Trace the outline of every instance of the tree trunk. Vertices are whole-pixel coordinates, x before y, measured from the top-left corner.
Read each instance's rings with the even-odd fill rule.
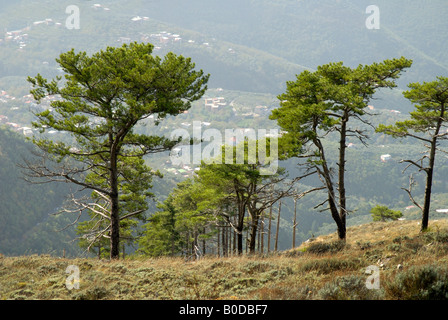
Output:
[[[227,256],[231,256],[233,253],[233,245],[232,238],[233,240],[232,233],[233,235],[233,230],[232,226],[229,226],[226,231],[226,238],[227,252]]]
[[[185,248],[186,256],[189,257],[190,255],[190,235],[188,230],[186,233],[185,244]]]
[[[243,235],[244,223],[245,209],[245,205],[240,199],[240,203],[238,203],[238,216],[237,235],[237,240],[238,238],[237,247],[237,251],[238,255],[242,255],[243,253]]]
[[[432,189],[433,175],[435,160],[437,141],[437,137],[433,137],[431,144],[430,154],[429,159],[429,167],[425,170],[427,174],[424,199],[424,205],[422,213],[422,217],[421,230],[422,232],[427,230],[429,222],[429,217],[430,205]],[[436,130],[436,136],[438,133],[439,129]]]
[[[226,235],[227,252],[227,256],[232,256],[233,254],[233,230],[230,226],[227,230]]]
[[[223,238],[221,232],[222,231],[219,225],[218,224],[217,233],[217,242],[216,251],[216,255],[218,258],[222,256],[221,253],[222,252],[224,251],[222,241]]]
[[[345,223],[342,221],[337,208],[334,189],[333,184],[331,178],[331,173],[327,165],[323,147],[319,139],[314,139],[314,143],[318,148],[321,155],[322,167],[323,171],[318,168],[319,172],[323,177],[325,181],[325,185],[327,189],[328,195],[328,203],[329,207],[332,217],[335,222],[337,226],[338,237],[340,241],[341,240],[345,241],[346,237],[346,230]]]
[[[294,211],[293,228],[293,234],[292,247],[294,250],[296,243],[296,224],[297,226],[296,219],[296,204],[297,200],[298,199],[294,198]]]
[[[200,253],[198,237],[199,234],[197,230],[195,230],[193,234],[194,239],[193,237],[192,247],[192,251],[194,255],[196,260],[199,260],[200,258]]]
[[[116,151],[112,149],[111,154],[110,180],[111,190],[111,196],[110,194],[111,202],[111,221],[110,244],[110,256],[111,260],[119,260],[119,254],[120,233],[119,218],[119,202],[118,181],[117,158]]]
[[[235,255],[237,251],[237,243],[238,239],[236,238],[238,238],[236,230],[233,230],[233,238],[232,255]]]
[[[249,228],[247,228],[246,231],[246,235],[244,243],[245,243],[245,252],[247,255],[249,244]]]
[[[280,222],[281,206],[281,202],[280,200],[279,205],[277,221],[276,233],[275,242],[275,247],[274,251],[277,251],[278,249],[278,244],[279,228]]]
[[[204,257],[206,254],[206,242],[205,237],[202,241],[203,250],[201,251],[203,251],[202,254]],[[206,228],[204,227],[202,232],[203,232],[204,235],[206,232]]]
[[[347,211],[346,204],[346,194],[345,181],[346,147],[346,143],[347,127],[348,115],[346,110],[342,119],[341,120],[340,138],[339,153],[339,161],[338,165],[339,171],[338,176],[339,182],[338,180],[339,200],[339,212],[340,222],[342,227],[345,239],[346,221],[346,215]]]
[[[432,185],[433,175],[434,161],[433,156],[434,158],[435,154],[433,155],[431,149],[430,163],[429,167],[427,171],[427,181],[426,181],[424,205],[422,215],[421,231],[426,231],[428,227],[429,219],[430,202],[431,200]]]
[[[271,242],[271,234],[272,218],[272,205],[270,207],[269,214],[268,231],[268,235],[267,250],[268,254],[270,252]]]
[[[249,253],[255,253],[256,241],[258,226],[259,214],[258,210],[254,210],[256,211],[253,214],[252,224],[251,226],[249,248]]]
[[[421,231],[426,231],[428,227],[429,221],[429,216],[431,196],[433,179],[433,174],[434,170],[438,136],[444,120],[445,118],[445,105],[446,104],[442,103],[440,112],[434,134],[432,138],[431,145],[429,160],[429,165],[426,171],[427,175],[427,178],[425,190],[425,195],[424,206],[422,214],[422,218]]]
[[[119,249],[120,239],[120,228],[119,205],[119,192],[118,169],[118,155],[120,151],[119,141],[120,143],[119,137],[114,137],[113,133],[109,131],[110,155],[110,183],[111,217],[110,248],[110,260],[118,260],[120,248]]]
[[[112,260],[117,259],[119,259],[119,246],[120,242],[119,225],[119,216],[118,197],[113,197],[112,200],[111,219],[111,223],[110,246],[110,257]]]
[[[223,257],[227,257],[227,247],[228,249],[227,240],[227,231],[225,227],[226,226],[223,226],[221,232],[221,237],[222,255]]]
[[[261,218],[261,222],[260,239],[260,250],[259,250],[263,255],[264,251],[264,221],[265,219],[264,214],[264,210]]]
[[[237,253],[238,255],[242,255],[243,253],[243,232],[242,228],[238,228],[237,231]]]

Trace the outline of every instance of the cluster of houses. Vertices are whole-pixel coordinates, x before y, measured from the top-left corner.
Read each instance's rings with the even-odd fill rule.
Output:
[[[162,47],[165,47],[175,43],[179,43],[182,41],[182,37],[178,34],[165,31],[164,31],[156,33],[146,34],[141,35],[141,36],[140,40],[144,42],[149,42],[151,43],[156,47],[153,49],[158,50],[162,49]],[[145,19],[146,17],[142,18]]]
[[[100,10],[99,9],[106,11],[110,11],[110,8],[106,7],[102,6],[104,5],[98,4],[93,4],[92,7],[93,8],[96,10]]]
[[[149,17],[144,16],[146,17],[144,17],[136,16],[132,18],[131,17],[131,21],[135,22],[142,21],[148,21],[150,20]]]
[[[167,31],[163,31],[155,33],[147,34],[142,34],[139,40],[152,43],[155,47],[154,50],[159,50],[170,45],[177,43],[183,43],[183,39],[182,36],[176,33],[172,33]],[[195,40],[189,39],[185,43],[192,45],[198,45],[209,49],[212,45],[208,42],[196,42]],[[137,23],[141,23],[145,21],[149,21],[151,18],[144,16],[135,16],[130,20]],[[126,37],[120,37],[117,42],[124,42],[122,43],[130,42],[132,38]],[[233,49],[229,48],[227,52],[230,54],[234,54],[237,52]]]
[[[235,116],[241,116],[247,118],[256,118],[269,113],[270,110],[268,106],[260,105],[255,106],[254,109],[244,108],[244,113],[238,114],[237,110],[233,107],[233,103],[228,103],[224,97],[209,97],[204,99],[204,105],[206,110],[211,111],[216,111],[224,109],[228,106],[232,107]]]
[[[0,45],[7,45],[11,44],[18,45],[18,51],[24,51],[28,44],[29,40],[29,36],[28,32],[31,30],[31,25],[20,29],[9,31],[5,31],[4,38],[0,38]],[[48,19],[32,22],[32,26],[45,25],[52,25],[58,27],[63,27],[63,23],[57,22],[50,18],[46,18]]]
[[[205,98],[205,107],[207,110],[214,111],[219,110],[227,106],[227,103],[224,97],[214,97],[212,98]]]
[[[0,103],[7,103],[7,102],[16,100],[16,97],[9,95],[6,91],[2,90],[0,90]]]
[[[196,172],[200,170],[200,168],[198,167],[192,167],[188,165],[174,166],[172,164],[168,159],[165,164],[165,170],[168,172],[177,176],[181,176],[185,178],[191,177]]]
[[[21,98],[17,98],[9,94],[4,90],[0,90],[0,104],[12,103],[13,107],[8,108],[12,111],[19,110],[18,104],[23,104],[23,106],[27,106],[27,110],[38,106],[33,100],[33,96],[31,94],[25,95]],[[33,129],[25,125],[14,122],[8,116],[0,114],[0,123],[9,127],[18,132],[22,133],[26,136],[31,136],[33,133]],[[49,104],[57,98],[53,96],[49,96],[44,98],[43,98],[39,106],[39,108],[47,109],[51,108]],[[50,134],[57,132],[55,131],[49,131]]]
[[[385,154],[380,156],[381,162],[384,162],[385,163],[391,160],[392,158],[390,154]]]
[[[30,27],[25,27],[25,28],[17,30],[10,31],[6,31],[4,35],[4,39],[0,38],[0,45],[13,44],[18,45],[18,49],[19,51],[23,51],[27,45],[28,35],[28,33],[27,33],[30,29]]]
[[[60,27],[64,27],[64,24],[51,18],[46,18],[46,19],[34,21],[27,26],[21,29],[9,31],[5,31],[4,37],[0,39],[0,46],[5,44],[12,43],[16,44],[19,46],[18,50],[23,52],[27,45],[28,35],[28,31],[33,27],[40,26],[40,25]],[[104,6],[100,4],[93,4],[92,7],[96,10],[100,9],[106,11],[110,11],[110,8]]]
[[[247,118],[255,118],[259,117],[264,114],[266,114],[268,113],[270,109],[266,106],[261,105],[257,105],[254,109],[255,110],[242,113],[241,116]]]
[[[182,37],[178,34],[171,33],[166,31],[162,31],[162,32],[150,34],[149,36],[149,40],[154,43],[166,44],[171,43],[178,42],[182,41]]]
[[[40,25],[60,27],[63,27],[63,23],[56,21],[51,18],[47,18],[43,20],[38,20],[31,23],[27,26],[21,29],[9,31],[6,30],[3,38],[0,38],[0,45],[13,44],[18,45],[18,51],[24,51],[28,43],[29,37],[28,33],[32,27],[36,27]]]
[[[54,21],[53,19],[49,18],[46,19],[38,21],[34,21],[33,24],[34,26],[41,25],[54,25],[60,27],[64,25],[60,22]]]
[[[2,124],[6,125],[15,131],[23,133],[26,136],[32,135],[32,129],[29,127],[10,121],[10,119],[5,115],[0,115],[0,124]],[[0,90],[0,104],[17,101],[21,100],[22,102],[27,101],[28,101],[29,97],[28,95],[23,97],[22,99],[16,99],[16,97],[9,95],[6,91],[2,90]],[[17,107],[12,107],[11,110],[16,110],[19,108]]]
[[[13,43],[18,45],[18,50],[23,52],[27,45],[28,37],[28,32],[33,27],[41,25],[63,27],[64,24],[51,18],[46,18],[46,19],[33,22],[26,27],[18,30],[8,31],[5,32],[4,38],[0,38],[0,46],[9,43]],[[135,40],[146,42],[149,42],[155,45],[155,50],[159,50],[175,43],[181,43],[184,39],[178,34],[165,31],[148,34],[140,34],[138,39],[132,39],[128,36],[119,37],[117,42],[122,43],[128,43]],[[151,20],[146,16],[141,16],[137,15],[129,19],[134,23],[140,23]],[[99,3],[96,3],[91,6],[94,10],[110,11],[111,9]],[[191,44],[196,44],[197,41],[189,39],[186,43]],[[210,47],[210,43],[204,41],[201,45],[206,47]],[[230,54],[234,54],[235,50],[229,47],[228,51]]]
[[[8,126],[15,131],[22,133],[26,136],[30,136],[34,133],[33,132],[32,128],[25,126],[21,126],[23,125],[14,122],[10,122],[8,117],[4,115],[0,115],[0,124],[4,124]]]
[[[138,37],[119,37],[117,40],[118,43],[129,43],[133,41],[149,42],[154,45],[154,50],[160,50],[165,47],[167,47],[175,43],[179,43],[182,41],[182,37],[178,34],[173,33],[165,31],[160,32],[148,34],[144,33],[140,33]],[[134,21],[144,20],[148,17],[141,17],[137,16],[132,19]],[[192,41],[194,40],[189,40]]]

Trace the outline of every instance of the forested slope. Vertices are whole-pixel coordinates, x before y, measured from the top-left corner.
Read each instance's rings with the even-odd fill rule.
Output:
[[[23,163],[24,159],[30,159],[33,146],[25,141],[24,136],[1,126],[0,131],[0,175],[1,179],[0,188],[0,253],[8,255],[18,255],[26,253],[45,252],[49,253],[58,250],[60,255],[65,248],[68,254],[74,253],[73,245],[69,243],[74,235],[73,230],[69,232],[56,232],[70,222],[70,220],[51,216],[62,203],[68,190],[67,186],[45,184],[41,185],[31,184],[25,181],[18,164]]]

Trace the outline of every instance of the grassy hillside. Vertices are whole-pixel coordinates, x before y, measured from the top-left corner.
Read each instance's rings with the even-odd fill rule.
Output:
[[[63,299],[91,300],[106,299],[128,300],[139,299],[161,300],[262,299],[268,300],[309,299],[316,300],[376,299],[385,300],[408,299],[448,299],[448,220],[431,221],[430,231],[420,235],[418,221],[397,221],[385,223],[378,222],[349,228],[346,246],[334,241],[335,235],[322,236],[295,249],[263,257],[255,256],[220,258],[204,258],[198,261],[187,261],[177,258],[144,259],[138,260],[104,261],[93,259],[65,259],[42,255],[0,258],[0,299],[40,299],[44,300]],[[65,270],[70,264],[79,267],[79,289],[68,290],[65,283],[68,276]],[[367,277],[366,268],[373,265],[379,268],[380,289],[366,289]]]

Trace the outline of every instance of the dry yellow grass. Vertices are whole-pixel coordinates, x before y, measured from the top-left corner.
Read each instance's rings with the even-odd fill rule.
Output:
[[[420,234],[418,221],[397,221],[384,223],[378,222],[349,228],[347,242],[343,246],[337,241],[335,235],[322,236],[309,243],[303,244],[297,249],[265,256],[247,256],[222,258],[206,257],[198,261],[186,261],[181,258],[138,258],[115,261],[108,261],[92,259],[65,259],[44,255],[38,256],[0,257],[0,299],[40,299],[44,300],[63,299],[93,300],[102,299],[136,300],[147,299],[154,300],[167,299],[176,300],[195,299],[282,299],[400,299],[419,296],[412,295],[416,289],[411,286],[413,280],[408,277],[416,273],[413,268],[426,268],[429,264],[429,272],[436,272],[436,280],[443,284],[437,293],[444,290],[446,272],[438,267],[446,267],[448,260],[448,220],[431,221],[430,231]],[[377,290],[366,289],[366,268],[372,265],[377,266],[380,272],[381,288]],[[79,268],[79,288],[67,288],[66,281],[68,276],[67,269],[71,264]],[[410,291],[410,296],[403,295],[403,291]],[[446,290],[448,299],[448,280],[446,280]]]
[[[392,239],[399,236],[405,236],[414,237],[419,235],[421,223],[419,220],[398,220],[400,221],[378,222],[373,222],[348,228],[347,239],[347,243],[354,244],[359,241],[378,241]],[[442,219],[438,220],[432,220],[429,225],[429,230],[448,229],[448,219]],[[315,240],[322,241],[333,241],[337,239],[337,235],[335,233],[330,235],[320,236]]]

